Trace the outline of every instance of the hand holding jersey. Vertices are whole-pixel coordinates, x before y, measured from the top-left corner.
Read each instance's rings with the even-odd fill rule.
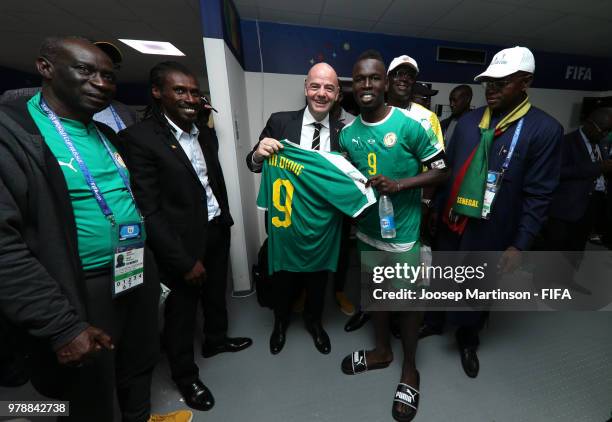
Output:
[[[366,178],[354,167],[339,154],[310,150],[283,139],[280,143],[283,148],[264,162],[257,204],[260,209],[268,210],[268,248],[269,274],[279,271],[310,272],[327,270],[336,271],[340,242],[342,213],[355,217],[376,201],[372,188],[366,187]]]
[[[284,147],[278,140],[272,138],[266,137],[261,140],[253,154],[252,158],[254,163],[260,164],[266,159]]]

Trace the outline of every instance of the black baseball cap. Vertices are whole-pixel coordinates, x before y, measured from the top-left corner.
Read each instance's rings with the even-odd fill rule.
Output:
[[[104,41],[96,41],[92,43],[102,50],[111,60],[115,66],[121,64],[123,57],[121,52],[117,46],[110,42]]]
[[[437,90],[431,89],[427,84],[420,82],[415,82],[412,88],[412,93],[426,97],[431,97],[437,95],[439,91]]]

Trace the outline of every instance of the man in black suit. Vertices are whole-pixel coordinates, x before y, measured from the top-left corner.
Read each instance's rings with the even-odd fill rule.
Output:
[[[605,218],[607,185],[605,177],[612,174],[612,160],[604,157],[598,143],[608,136],[612,129],[612,108],[598,108],[591,113],[580,128],[564,136],[562,144],[562,158],[560,182],[554,193],[549,213],[549,219],[542,231],[543,250],[583,251],[592,228],[595,223]],[[579,266],[582,254],[572,254],[571,259],[574,269]]]
[[[198,128],[195,124],[202,106],[198,82],[192,73],[180,63],[164,62],[155,66],[150,73],[152,101],[146,119],[120,133],[126,142],[135,196],[145,218],[149,241],[158,261],[161,272],[171,291],[165,305],[165,324],[163,338],[173,379],[189,406],[199,410],[208,410],[215,404],[212,395],[199,378],[199,370],[194,361],[193,340],[197,307],[200,295],[203,303],[205,340],[202,350],[204,356],[209,357],[221,352],[235,352],[249,347],[253,342],[247,338],[227,338],[228,325],[226,305],[227,272],[230,241],[230,227],[233,223],[229,210],[226,189],[217,153],[214,131],[208,128]]]
[[[318,63],[311,68],[306,78],[304,88],[307,104],[306,108],[296,111],[272,113],[260,136],[260,140],[246,158],[247,165],[252,172],[261,172],[263,161],[282,147],[279,141],[285,139],[300,145],[305,148],[318,149],[324,151],[337,151],[339,147],[338,138],[342,126],[337,120],[331,119],[329,113],[334,103],[338,99],[339,85],[336,73],[332,67],[325,63]],[[323,328],[321,320],[324,304],[324,296],[328,275],[326,271],[299,273],[281,271],[273,275],[275,325],[270,340],[270,350],[273,355],[279,353],[285,344],[286,334],[290,316],[291,304],[303,284],[307,290],[304,317],[307,329],[313,337],[316,348],[323,354],[328,354],[331,349],[329,337]]]
[[[451,110],[451,116],[441,121],[440,123],[442,131],[444,137],[445,147],[448,147],[448,143],[454,132],[458,119],[466,113],[470,111],[470,106],[473,94],[470,85],[458,85],[451,90],[449,97],[449,102]]]

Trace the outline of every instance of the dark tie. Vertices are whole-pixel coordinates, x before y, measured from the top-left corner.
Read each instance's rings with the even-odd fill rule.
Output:
[[[317,122],[313,123],[315,130],[314,129],[312,144],[311,149],[314,150],[319,150],[320,148],[320,131],[322,127],[321,123]]]

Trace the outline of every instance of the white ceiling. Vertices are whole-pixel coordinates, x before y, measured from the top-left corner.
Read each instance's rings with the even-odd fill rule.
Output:
[[[612,0],[305,0],[234,0],[242,18],[370,32],[467,42],[500,45],[522,45],[545,51],[612,57]]]
[[[612,57],[612,0],[253,0],[235,0],[241,18],[288,23],[457,41],[505,45],[525,45],[539,50]],[[128,38],[170,41],[188,56],[178,59],[200,74],[205,72],[200,21],[199,0],[106,0],[99,2],[80,0],[0,0],[0,33],[4,41],[0,44],[0,65],[34,73],[33,63],[42,39],[49,35],[75,34],[98,40],[116,41],[124,53],[124,61],[119,80],[127,82],[145,82],[148,77],[148,70],[156,63],[168,57],[144,55],[118,43],[117,38]]]

